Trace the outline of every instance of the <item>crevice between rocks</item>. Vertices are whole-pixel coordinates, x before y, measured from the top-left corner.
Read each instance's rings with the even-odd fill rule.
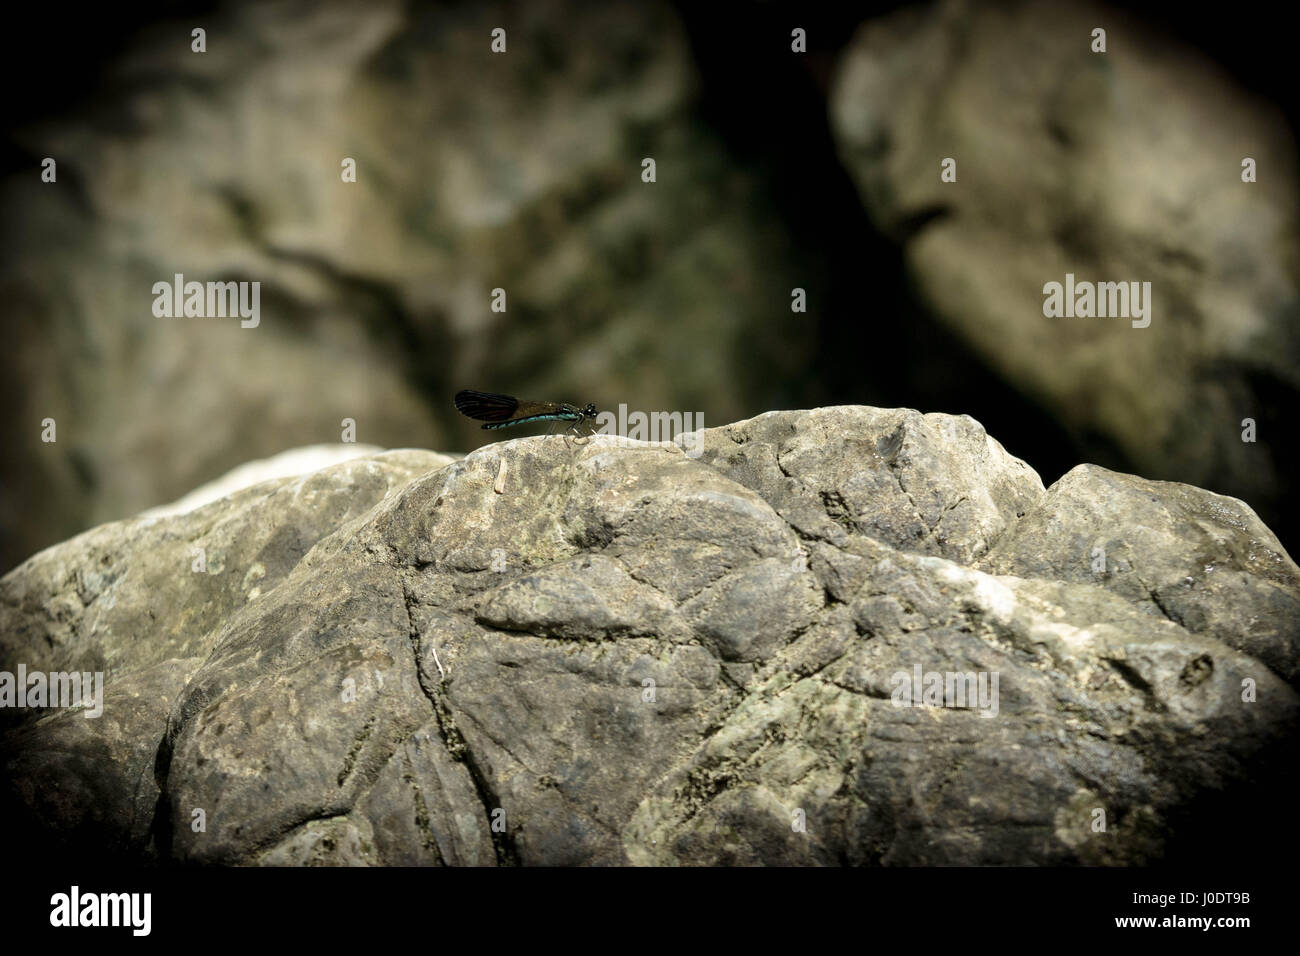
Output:
[[[410,589],[403,584],[402,591],[408,619],[409,637],[419,686],[432,705],[434,720],[445,748],[451,757],[465,766],[483,809],[498,866],[519,866],[517,851],[508,824],[505,832],[498,832],[491,827],[493,809],[503,809],[501,801],[457,725],[449,707],[438,692],[428,684],[421,666],[421,638],[414,614],[414,606],[417,602]]]
[[[1180,617],[1166,607],[1164,603],[1158,595],[1157,591],[1145,582],[1138,573],[1136,565],[1130,559],[1130,564],[1133,569],[1134,576],[1142,587],[1147,593],[1150,600],[1165,618],[1181,627],[1186,627]]]

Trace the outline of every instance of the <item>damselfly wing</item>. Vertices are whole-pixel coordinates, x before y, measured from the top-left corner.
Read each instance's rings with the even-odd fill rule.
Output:
[[[527,423],[549,421],[563,421],[572,423],[570,430],[576,433],[577,428],[597,416],[597,411],[593,403],[580,407],[564,403],[538,402],[521,400],[509,395],[482,392],[474,390],[461,390],[454,398],[455,407],[463,414],[472,419],[483,422],[482,429],[499,429]]]

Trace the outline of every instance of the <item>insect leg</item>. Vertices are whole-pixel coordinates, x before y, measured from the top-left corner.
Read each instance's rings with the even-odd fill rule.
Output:
[[[575,441],[579,444],[585,444],[589,441],[591,436],[595,433],[588,419],[584,416],[573,423],[569,430],[575,437]],[[585,426],[588,434],[584,435],[582,430]]]

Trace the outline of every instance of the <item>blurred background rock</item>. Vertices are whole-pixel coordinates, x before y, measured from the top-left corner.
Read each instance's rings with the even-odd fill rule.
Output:
[[[339,439],[343,418],[354,418],[359,443],[463,452],[485,440],[449,403],[461,386],[633,409],[699,410],[712,426],[777,408],[856,403],[971,414],[1050,483],[1081,460],[1244,498],[1293,550],[1300,527],[1285,507],[1296,469],[1290,438],[1300,382],[1294,85],[1287,36],[1260,17],[1198,18],[1172,3],[1139,5],[1136,13],[1073,3],[806,5],[530,2],[510,4],[297,3],[153,4],[66,14],[53,7],[12,11],[3,69],[11,104],[3,154],[0,571],[87,527],[172,501],[244,462]],[[1081,279],[1153,282],[1152,326],[1135,331],[1122,319],[1044,319],[1041,286],[1072,271]],[[153,282],[187,280],[261,281],[261,321],[153,317]],[[1109,31],[1105,56],[1088,52],[1093,26]],[[957,158],[958,183],[939,183],[939,161]],[[1260,182],[1240,183],[1242,157],[1257,159]],[[39,182],[43,157],[58,160],[58,184]],[[792,28],[808,30],[808,53],[790,52]],[[505,56],[488,48],[494,27],[508,30]],[[342,158],[357,160],[357,184],[340,182]],[[207,29],[207,53],[190,52],[192,28]],[[1258,421],[1258,443],[1240,442],[1244,417]],[[807,290],[808,312],[790,312],[793,287]],[[40,442],[45,417],[57,420],[57,444]],[[641,182],[642,158],[656,159],[657,183]],[[506,289],[508,311],[490,311],[496,287]]]

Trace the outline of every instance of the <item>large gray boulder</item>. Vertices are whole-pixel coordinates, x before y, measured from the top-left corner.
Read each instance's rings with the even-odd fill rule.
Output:
[[[71,710],[9,711],[3,750],[7,821],[41,840],[159,861],[217,864],[1156,864],[1198,837],[1196,809],[1210,793],[1236,813],[1251,808],[1248,788],[1296,727],[1295,663],[1300,572],[1245,504],[1197,490],[1081,468],[1050,489],[968,417],[857,407],[771,413],[657,446],[600,436],[581,446],[553,436],[489,444],[461,459],[401,450],[346,461],[306,476],[274,479],[183,514],[110,523],[39,554],[0,580],[0,669],[107,671],[102,718]],[[1182,595],[1174,578],[1193,559],[1215,566]],[[1107,548],[1107,572],[1090,571],[1093,541]]]

